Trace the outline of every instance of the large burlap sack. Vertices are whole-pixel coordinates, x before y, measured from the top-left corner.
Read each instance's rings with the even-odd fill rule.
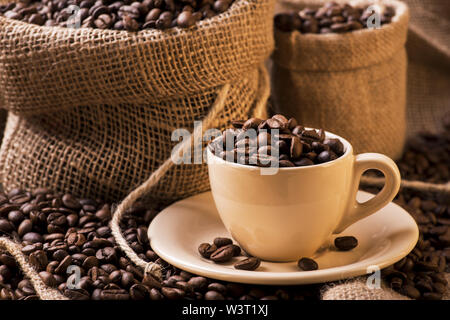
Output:
[[[405,47],[409,14],[407,6],[400,2],[387,0],[382,2],[396,7],[396,14],[392,22],[376,30],[362,30],[344,34],[302,34],[297,31],[287,33],[275,30],[276,49],[273,55],[272,86],[275,110],[295,117],[304,125],[315,127],[321,127],[345,137],[352,143],[357,153],[366,152],[381,152],[395,159],[400,157],[404,146],[406,125],[405,116],[406,82],[406,71],[407,63]],[[283,0],[279,2],[281,9],[300,9],[307,6],[316,7],[326,1],[296,0]],[[353,1],[352,3],[370,3],[370,1]]]
[[[210,111],[220,92],[226,87],[226,94],[217,106],[216,115],[208,125],[222,130],[233,119],[246,118],[254,114],[264,116],[264,100],[268,92],[266,75],[260,66],[273,50],[272,18],[273,0],[237,0],[226,13],[198,23],[195,27],[186,30],[175,28],[166,31],[146,30],[135,33],[85,28],[73,29],[54,27],[42,27],[0,17],[0,105],[10,112],[0,154],[1,181],[7,190],[15,187],[30,188],[41,186],[92,198],[100,197],[108,201],[117,201],[150,176],[171,154],[172,149],[178,142],[170,142],[173,130],[183,128],[191,130],[195,120],[202,120]],[[162,201],[172,201],[209,189],[206,166],[202,164],[174,165],[151,190],[150,195]]]

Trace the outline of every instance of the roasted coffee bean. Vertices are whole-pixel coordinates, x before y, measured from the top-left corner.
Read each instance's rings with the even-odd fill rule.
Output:
[[[419,291],[414,286],[408,285],[404,285],[400,290],[400,292],[404,295],[409,297],[413,299],[419,299],[421,295]]]
[[[336,159],[337,157],[335,153],[331,151],[324,151],[317,155],[317,159],[318,163],[323,163],[331,161]]]
[[[54,275],[46,271],[41,271],[39,274],[39,275],[44,283],[46,285],[50,287],[55,287],[57,283],[55,278]]]
[[[203,243],[199,246],[198,250],[201,256],[205,258],[209,259],[212,253],[213,253],[217,250],[217,246],[214,244],[212,245],[208,243]]]
[[[70,299],[75,300],[89,300],[89,294],[86,290],[82,289],[74,289],[74,290],[65,288],[67,289],[64,290],[64,295]]]
[[[105,263],[114,262],[117,260],[117,257],[115,249],[112,247],[104,247],[106,248],[99,249],[96,253],[96,257],[101,263]]]
[[[303,147],[303,145],[298,137],[294,136],[293,136],[291,140],[290,154],[290,158],[294,160],[299,158],[301,155]]]
[[[47,256],[45,252],[42,250],[38,250],[36,251],[35,251],[29,255],[29,261],[35,268],[35,269],[39,271],[44,270],[46,269],[48,262]]]
[[[3,253],[1,254],[0,255],[0,264],[6,265],[9,268],[16,268],[16,263],[14,258],[7,254]]]
[[[231,239],[228,238],[218,237],[216,238],[215,238],[213,242],[218,248],[221,247],[232,244],[233,243]]]
[[[6,219],[0,219],[0,233],[3,233],[8,234],[14,230],[14,227],[12,223]]]
[[[306,166],[313,165],[314,163],[313,161],[308,158],[302,158],[294,162],[295,166]]]
[[[232,244],[231,246],[233,251],[233,255],[234,257],[242,255],[241,254],[241,249],[238,245]]]
[[[227,287],[224,285],[220,283],[215,282],[208,285],[207,289],[211,291],[215,291],[221,293],[222,295],[226,295],[227,293]]]
[[[167,298],[170,300],[177,300],[181,299],[185,296],[185,292],[183,290],[176,288],[163,287],[161,290],[162,294]]]
[[[206,278],[202,277],[191,277],[193,278],[189,279],[188,283],[194,290],[198,291],[202,291],[206,289],[208,285],[208,281]]]
[[[23,213],[21,211],[15,210],[14,211],[10,211],[8,214],[8,220],[13,223],[13,224],[18,225],[23,221],[25,217]]]
[[[234,250],[231,244],[223,247],[219,248],[211,254],[210,259],[215,262],[217,263],[221,263],[226,262],[232,259],[234,255]]]
[[[139,30],[139,23],[134,19],[125,14],[122,18],[122,22],[124,29],[131,32],[135,32]]]
[[[260,259],[259,259],[255,257],[252,257],[245,259],[236,263],[234,266],[236,269],[245,270],[255,270],[259,267],[261,262]]]
[[[331,138],[329,139],[324,140],[324,144],[328,146],[332,151],[338,155],[342,155],[344,152],[344,146],[342,142],[339,139]]]
[[[312,259],[308,258],[301,258],[298,262],[298,266],[300,270],[305,271],[311,271],[316,270],[318,269],[318,265],[317,262]]]
[[[353,249],[358,246],[358,242],[356,238],[352,236],[342,236],[344,237],[339,237],[335,238],[334,243],[337,249],[341,251],[348,251]]]
[[[204,296],[204,299],[207,300],[225,300],[225,298],[220,292],[214,291],[207,291]]]
[[[24,234],[22,238],[23,241],[31,244],[36,243],[41,243],[43,242],[43,238],[39,233],[33,232],[29,232],[25,234]]]
[[[133,300],[143,300],[148,298],[150,294],[149,290],[145,285],[139,284],[135,284],[129,289],[130,297]]]

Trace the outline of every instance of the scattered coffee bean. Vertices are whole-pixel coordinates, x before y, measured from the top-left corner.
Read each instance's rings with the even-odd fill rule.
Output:
[[[209,259],[212,253],[217,250],[217,246],[214,244],[212,245],[208,243],[203,243],[199,246],[198,250],[201,256],[205,258]]]
[[[236,263],[234,266],[236,269],[245,270],[255,270],[260,266],[261,260],[255,257],[252,257],[248,258]]]
[[[334,243],[337,249],[341,251],[348,251],[353,249],[357,247],[358,243],[358,241],[355,237],[351,236],[342,236],[344,237],[339,237],[335,238]]]
[[[316,270],[318,269],[318,265],[317,262],[312,259],[308,258],[301,258],[298,262],[298,266],[300,270],[305,271],[311,271]]]
[[[220,237],[216,238],[215,238],[213,242],[218,248],[221,247],[228,245],[233,243],[231,239],[227,238],[223,238]]]
[[[211,254],[210,259],[215,262],[217,263],[221,263],[229,261],[234,257],[234,250],[232,246],[231,245],[227,245],[219,248],[214,252]]]

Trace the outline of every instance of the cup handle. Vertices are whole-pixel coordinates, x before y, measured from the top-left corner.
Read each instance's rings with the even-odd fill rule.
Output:
[[[337,228],[335,229],[334,234],[340,233],[352,224],[374,213],[385,206],[387,204],[395,197],[400,187],[401,180],[400,173],[397,166],[393,160],[384,155],[376,153],[365,153],[356,156],[354,163],[353,174],[349,204],[343,217]],[[377,169],[383,173],[385,177],[385,184],[382,190],[373,198],[363,203],[359,203],[356,199],[356,195],[358,191],[359,184],[362,174],[369,169]]]

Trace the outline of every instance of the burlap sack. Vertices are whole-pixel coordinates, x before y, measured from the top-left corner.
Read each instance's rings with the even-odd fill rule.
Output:
[[[87,197],[100,197],[108,201],[117,201],[141,183],[171,155],[171,150],[178,142],[171,142],[172,131],[181,128],[192,129],[196,120],[201,120],[209,111],[222,87],[229,85],[226,96],[210,126],[221,129],[229,124],[230,119],[246,118],[257,112],[259,116],[264,116],[264,105],[260,103],[268,91],[264,71],[258,69],[273,49],[272,17],[273,0],[240,0],[235,2],[227,12],[201,22],[187,30],[176,28],[165,31],[147,30],[136,33],[109,30],[42,27],[0,17],[0,105],[10,112],[4,139],[0,152],[1,181],[7,190],[14,187],[31,188],[42,186]],[[206,166],[202,164],[173,166],[152,190],[151,197],[164,201],[172,201],[209,189]]]
[[[366,152],[381,152],[395,159],[401,156],[405,139],[405,127],[406,69],[407,64],[405,46],[409,14],[408,9],[403,3],[387,0],[381,2],[393,5],[397,11],[392,23],[388,24],[377,30],[364,30],[343,34],[329,34],[325,35],[301,34],[297,31],[287,33],[275,30],[276,49],[273,55],[272,78],[272,87],[276,111],[295,117],[304,125],[315,127],[322,127],[349,139],[357,153]],[[322,1],[300,0],[281,0],[280,6],[288,9],[319,6]],[[370,3],[367,1],[359,1],[355,3]]]

